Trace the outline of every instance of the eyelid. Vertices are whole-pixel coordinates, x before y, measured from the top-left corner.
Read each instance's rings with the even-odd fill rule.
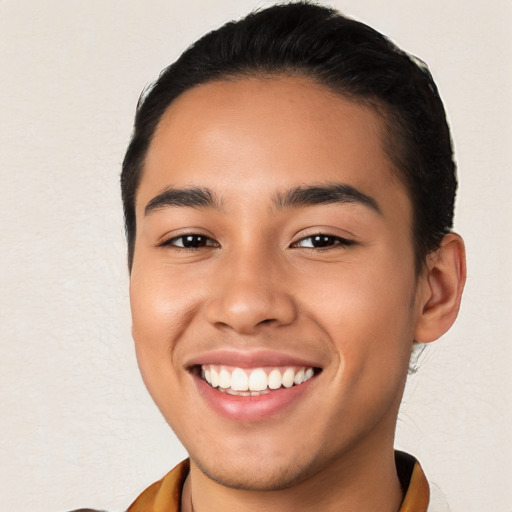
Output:
[[[291,248],[300,248],[316,250],[326,250],[331,249],[337,247],[347,247],[357,244],[356,240],[350,237],[332,233],[330,230],[324,229],[317,229],[312,232],[308,233],[304,233],[299,237],[296,238],[290,245]],[[298,244],[305,240],[314,238],[315,237],[326,237],[335,239],[337,243],[328,246],[322,247],[299,247]]]
[[[202,237],[213,243],[207,245],[204,247],[213,248],[220,246],[219,242],[209,235],[202,232],[198,229],[193,229],[189,230],[186,230],[182,232],[174,233],[169,234],[161,238],[161,240],[156,243],[156,247],[172,247],[179,250],[196,250],[200,248],[186,247],[182,246],[173,244],[172,242],[177,240],[182,239],[188,236],[191,237],[193,236]]]

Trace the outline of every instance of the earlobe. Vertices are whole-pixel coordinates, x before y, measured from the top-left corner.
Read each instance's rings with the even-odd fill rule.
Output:
[[[444,236],[439,248],[429,255],[424,273],[421,277],[421,293],[417,296],[420,301],[418,305],[419,314],[415,331],[415,341],[426,343],[436,340],[450,329],[456,318],[459,310],[462,293],[466,277],[466,268],[464,243],[461,237],[453,232]]]

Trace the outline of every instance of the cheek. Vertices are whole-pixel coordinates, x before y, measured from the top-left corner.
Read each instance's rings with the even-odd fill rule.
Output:
[[[130,287],[130,296],[132,316],[132,335],[134,340],[138,365],[144,382],[152,398],[167,420],[171,417],[171,413],[180,402],[173,392],[178,388],[179,371],[177,373],[173,358],[175,341],[182,329],[177,312],[179,305],[180,295],[175,293],[165,280],[145,271],[143,275],[134,267],[131,278]]]
[[[137,347],[154,348],[161,344],[166,344],[166,337],[165,335],[166,327],[170,320],[169,305],[165,295],[165,290],[160,287],[158,282],[147,278],[139,279],[136,274],[131,278],[130,289],[130,298],[132,318],[132,334]]]
[[[314,320],[327,332],[342,360],[345,374],[349,373],[352,378],[362,372],[363,367],[379,368],[385,365],[400,368],[407,363],[414,330],[414,317],[412,305],[415,283],[413,267],[401,265],[393,256],[378,259],[379,265],[364,264],[361,262],[339,267],[336,271],[317,274],[314,285],[306,282],[302,295],[307,298]]]
[[[161,408],[159,394],[166,395],[185,374],[179,364],[181,343],[185,333],[189,332],[201,306],[204,301],[205,286],[197,286],[197,280],[179,268],[171,268],[167,265],[140,257],[134,263],[130,283],[130,298],[132,317],[132,335],[134,340],[138,364],[144,381],[151,395]]]
[[[172,289],[167,285],[166,280],[154,273],[147,271],[147,265],[144,272],[140,272],[138,265],[134,265],[130,283],[130,299],[132,318],[132,334],[135,344],[136,353],[140,371],[148,389],[156,400],[153,390],[157,386],[157,382],[162,380],[166,382],[171,378],[169,371],[171,366],[174,341],[180,329],[177,321],[180,295],[173,293]]]
[[[130,298],[133,327],[133,334],[136,344],[172,346],[174,340],[180,333],[189,316],[189,312],[194,302],[194,294],[185,287],[185,282],[180,282],[179,273],[175,270],[159,268],[155,262],[151,262],[146,265],[142,263],[135,266],[132,272],[130,284]]]

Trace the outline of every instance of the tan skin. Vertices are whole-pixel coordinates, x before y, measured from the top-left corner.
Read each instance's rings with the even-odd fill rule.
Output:
[[[269,77],[215,82],[193,88],[174,101],[161,120],[149,150],[136,200],[137,231],[130,287],[134,337],[140,369],[151,396],[190,454],[191,470],[184,489],[182,510],[195,512],[266,511],[398,511],[403,496],[394,466],[393,443],[396,419],[406,379],[412,341],[431,342],[448,330],[457,314],[465,276],[464,247],[459,235],[447,234],[439,250],[427,257],[419,276],[415,269],[411,230],[411,202],[383,147],[383,119],[371,109],[302,78]],[[218,413],[201,396],[190,363],[217,351],[257,354],[262,350],[312,362],[318,371],[301,397],[262,419],[238,421]],[[371,199],[372,203],[356,200],[317,204],[282,205],[275,198],[300,187],[327,186],[335,183],[350,186]],[[208,188],[217,202],[197,207],[164,205],[146,213],[147,203],[170,187],[174,189]],[[184,248],[184,235],[192,236],[194,248]]]

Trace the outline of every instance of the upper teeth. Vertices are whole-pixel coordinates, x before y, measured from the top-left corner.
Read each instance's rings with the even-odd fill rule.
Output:
[[[295,367],[277,368],[266,370],[262,368],[246,369],[212,365],[202,365],[201,369],[203,378],[213,387],[235,392],[259,392],[278,389],[282,387],[289,388],[310,379],[314,374],[313,368],[299,368]]]

